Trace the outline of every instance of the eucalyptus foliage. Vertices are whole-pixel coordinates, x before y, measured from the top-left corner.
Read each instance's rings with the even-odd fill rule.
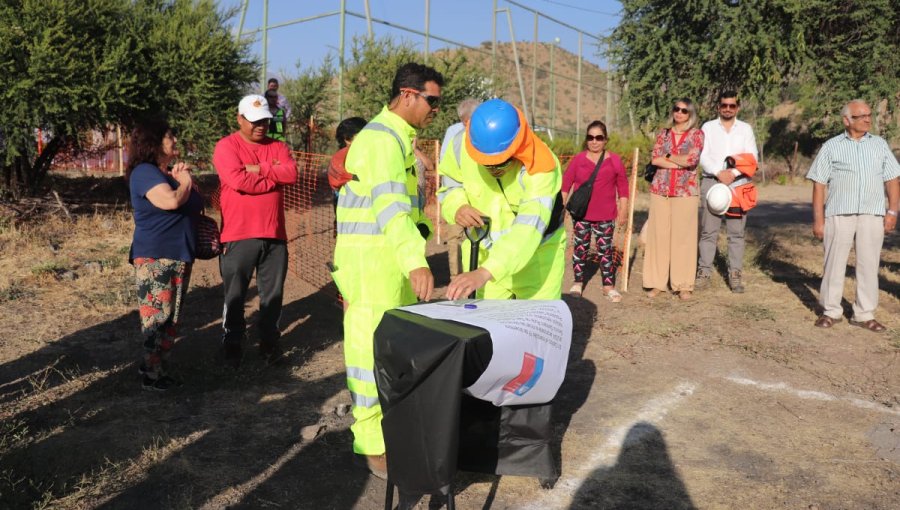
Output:
[[[713,104],[718,92],[725,89],[737,89],[745,101],[744,112],[759,117],[781,101],[798,102],[813,134],[820,137],[841,129],[839,110],[850,99],[863,98],[883,113],[877,121],[884,132],[897,131],[900,103],[900,0],[757,0],[753,1],[693,0],[622,0],[622,21],[608,39],[610,56],[627,88],[626,103],[647,128],[655,127],[667,114],[673,99],[688,96],[708,108],[703,111],[708,118],[714,115]]]
[[[667,115],[675,98],[688,97],[703,106],[711,107],[720,90],[739,89],[745,98],[761,104],[768,104],[777,100],[777,92],[789,79],[795,57],[791,43],[799,38],[795,27],[783,24],[786,14],[780,0],[762,0],[740,3],[737,7],[719,0],[623,0],[622,21],[609,38],[610,56],[616,65],[621,77],[628,85],[625,99],[637,117],[652,124],[651,129]]]

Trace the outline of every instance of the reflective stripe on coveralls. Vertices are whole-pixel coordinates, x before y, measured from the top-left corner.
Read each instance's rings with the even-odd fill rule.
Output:
[[[348,388],[351,394],[355,421],[352,427],[354,452],[366,455],[378,455],[384,452],[380,407],[374,375],[373,334],[384,312],[395,307],[414,303],[416,299],[408,280],[408,272],[419,267],[428,267],[425,258],[425,242],[415,225],[426,221],[420,207],[424,202],[419,198],[415,177],[407,170],[415,164],[411,141],[415,131],[401,118],[385,108],[355,137],[347,156],[346,169],[355,177],[340,189],[336,211],[338,236],[335,249],[333,278],[349,306],[344,317],[344,351]]]

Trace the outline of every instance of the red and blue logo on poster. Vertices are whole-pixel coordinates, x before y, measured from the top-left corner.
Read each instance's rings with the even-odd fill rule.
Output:
[[[507,382],[503,387],[503,391],[510,392],[518,396],[522,396],[535,386],[542,373],[544,361],[543,358],[538,357],[533,354],[526,352],[524,355],[522,367],[519,374],[514,378]]]

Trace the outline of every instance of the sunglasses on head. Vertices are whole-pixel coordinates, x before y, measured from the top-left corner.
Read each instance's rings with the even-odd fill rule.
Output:
[[[607,136],[600,134],[602,135],[586,135],[585,139],[587,142],[596,141],[602,141],[600,142],[607,140]]]
[[[687,108],[683,108],[676,106],[672,107],[672,112],[675,113],[680,112],[684,114],[689,114],[690,112],[691,111]]]
[[[423,98],[431,108],[437,108],[440,106],[442,98],[441,96],[437,96],[429,95],[421,91],[415,89],[409,88],[404,88],[400,90],[402,91],[409,92],[417,95]]]
[[[719,106],[722,109],[736,109],[738,108],[738,104],[736,103],[720,103]]]

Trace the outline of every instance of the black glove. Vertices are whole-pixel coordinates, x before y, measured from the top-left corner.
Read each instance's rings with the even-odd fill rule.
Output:
[[[419,232],[422,237],[427,240],[431,234],[431,230],[429,229],[428,225],[423,223],[420,223],[416,225]]]

